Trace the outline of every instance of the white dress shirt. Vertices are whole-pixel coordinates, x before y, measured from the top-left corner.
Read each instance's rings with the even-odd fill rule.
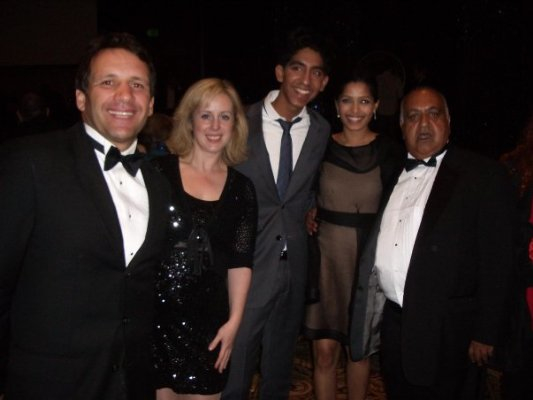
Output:
[[[277,181],[279,167],[280,149],[283,130],[277,119],[285,119],[278,114],[271,103],[276,99],[279,94],[279,90],[275,90],[268,93],[265,99],[262,114],[262,124],[264,139],[268,153],[275,182]],[[293,125],[290,132],[292,141],[292,153],[293,169],[294,169],[310,126],[310,118],[305,106],[297,117],[301,117],[303,119]]]
[[[405,283],[413,249],[428,198],[445,153],[445,152],[436,157],[437,162],[435,167],[429,167],[420,165],[408,172],[404,169],[400,175],[398,181],[393,190],[382,217],[377,243],[375,263],[380,285],[385,294],[386,298],[402,306],[403,300]],[[414,158],[410,154],[408,158]]]
[[[135,177],[131,176],[119,161],[111,170],[104,171],[104,167],[105,155],[113,144],[88,125],[84,123],[87,134],[93,139],[104,146],[104,154],[95,149],[95,153],[101,168],[113,201],[119,221],[122,234],[125,263],[125,267],[129,264],[144,241],[147,229],[149,213],[149,206],[148,195],[142,173],[139,169]],[[137,140],[121,154],[125,155],[135,153]]]

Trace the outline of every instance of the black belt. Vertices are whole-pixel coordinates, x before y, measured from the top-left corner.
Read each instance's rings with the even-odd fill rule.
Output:
[[[286,249],[285,249],[281,251],[280,256],[280,260],[287,260],[288,258],[288,253]]]
[[[375,213],[350,213],[333,211],[322,208],[318,208],[317,214],[317,218],[333,224],[342,226],[366,229],[370,229],[375,219],[376,215]]]

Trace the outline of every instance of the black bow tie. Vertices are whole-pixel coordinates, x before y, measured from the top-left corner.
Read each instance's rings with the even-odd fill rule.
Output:
[[[405,162],[405,169],[407,172],[415,168],[419,165],[423,165],[429,167],[435,167],[436,165],[436,158],[437,157],[433,156],[426,162],[427,161],[411,158],[407,158]]]
[[[448,148],[448,144],[447,144],[436,153],[432,155],[430,159],[426,162],[427,161],[411,158],[407,158],[405,162],[405,170],[408,172],[413,169],[417,167],[419,165],[423,165],[429,167],[436,167],[436,158],[440,155],[444,153]]]
[[[131,176],[135,176],[141,165],[144,159],[144,155],[140,153],[136,153],[127,155],[122,155],[116,147],[112,146],[107,153],[105,158],[104,167],[105,171],[112,169],[118,162],[121,162],[125,169]]]
[[[145,158],[145,155],[141,153],[137,153],[126,155],[122,155],[117,147],[111,146],[105,157],[104,166],[104,170],[107,171],[111,169],[119,162],[121,162],[125,169],[131,176],[135,176]],[[104,146],[100,143],[93,139],[89,137],[94,145],[94,148],[104,154]]]

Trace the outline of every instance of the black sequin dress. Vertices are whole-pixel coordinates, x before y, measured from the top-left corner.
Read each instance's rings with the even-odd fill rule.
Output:
[[[155,160],[156,165],[168,178],[175,189],[174,203],[169,207],[169,238],[166,255],[157,274],[157,302],[154,347],[157,388],[167,387],[180,394],[214,394],[222,391],[227,381],[228,368],[221,374],[214,367],[220,347],[210,352],[207,347],[216,335],[219,328],[228,320],[229,310],[227,284],[227,269],[234,267],[252,266],[257,218],[257,205],[254,186],[249,179],[232,168],[228,168],[228,174],[222,194],[218,201],[204,201],[185,194],[180,177],[177,157],[171,155]]]

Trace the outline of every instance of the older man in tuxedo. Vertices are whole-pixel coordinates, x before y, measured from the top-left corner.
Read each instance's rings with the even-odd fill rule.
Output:
[[[485,366],[491,356],[501,327],[508,279],[512,261],[513,213],[514,204],[509,180],[501,166],[496,162],[448,144],[450,133],[450,117],[446,101],[442,94],[430,87],[413,89],[403,100],[401,107],[401,126],[408,154],[405,169],[399,172],[397,182],[388,197],[361,261],[359,280],[354,295],[350,338],[352,358],[359,359],[381,350],[381,366],[389,399],[475,399],[478,367]]]
[[[19,400],[40,399],[58,400],[151,399],[155,394],[150,378],[152,366],[150,340],[152,325],[154,292],[152,280],[165,233],[165,208],[168,204],[169,190],[163,177],[136,154],[136,136],[153,110],[155,71],[149,55],[137,40],[129,34],[110,34],[92,40],[80,64],[76,80],[76,103],[83,121],[68,130],[34,137],[14,142],[2,149],[0,169],[0,294],[1,376],[6,398]]]

